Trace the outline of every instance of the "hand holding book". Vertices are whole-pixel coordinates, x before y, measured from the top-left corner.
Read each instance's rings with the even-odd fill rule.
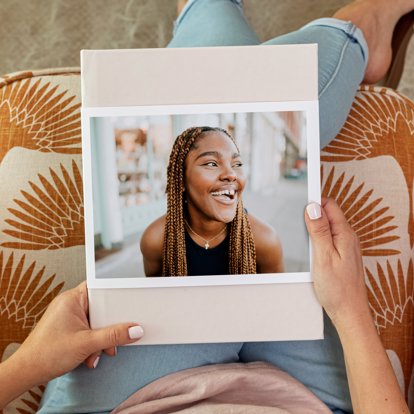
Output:
[[[306,209],[305,220],[313,245],[313,272],[314,285],[317,297],[335,326],[339,335],[343,349],[353,408],[355,413],[377,413],[394,412],[409,413],[408,408],[401,393],[391,365],[377,332],[370,312],[367,295],[358,237],[351,228],[338,205],[331,199],[324,199],[321,206],[311,202]]]
[[[88,321],[88,303],[86,283],[84,282],[75,288],[63,293],[53,300],[38,324],[18,350],[8,359],[0,365],[0,384],[2,391],[0,398],[0,409],[19,395],[37,385],[45,383],[75,368],[83,363],[90,368],[95,368],[99,361],[99,357],[102,351],[111,356],[116,356],[116,346],[129,344],[135,342],[143,336],[143,329],[135,323],[125,323],[111,326],[103,329],[91,330]]]

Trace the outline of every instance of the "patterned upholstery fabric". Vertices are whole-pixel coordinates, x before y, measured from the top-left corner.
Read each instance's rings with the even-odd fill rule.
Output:
[[[362,252],[370,304],[378,331],[392,363],[400,384],[413,409],[414,399],[414,281],[412,254],[414,242],[413,200],[414,168],[414,104],[391,89],[363,87],[359,91],[345,125],[333,142],[325,148],[321,155],[323,196],[335,198],[359,237]]]
[[[82,184],[81,172],[80,91],[79,69],[58,71],[26,72],[4,77],[0,82],[0,300],[0,358],[6,359],[25,338],[39,319],[50,302],[60,291],[74,286],[85,279]],[[35,413],[38,406],[43,388],[33,390],[5,409],[3,413]]]
[[[80,78],[78,69],[64,69],[55,71],[24,72],[0,78],[0,357],[3,361],[18,347],[39,319],[49,303],[60,291],[73,287],[85,278],[85,269],[81,167],[80,98]],[[361,88],[347,122],[339,135],[322,153],[322,176],[323,194],[337,200],[360,238],[371,307],[379,333],[387,350],[406,397],[413,397],[414,335],[414,281],[412,255],[414,240],[413,205],[414,146],[414,104],[389,89]],[[4,414],[35,413],[44,387],[37,387],[5,408]]]

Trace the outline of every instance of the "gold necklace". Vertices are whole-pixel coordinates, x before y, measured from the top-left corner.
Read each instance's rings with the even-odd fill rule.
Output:
[[[208,250],[210,246],[209,243],[219,237],[227,228],[227,223],[224,227],[219,233],[212,238],[208,240],[205,239],[194,231],[189,224],[185,218],[184,221],[189,230],[196,236],[202,240],[203,240],[205,249]]]

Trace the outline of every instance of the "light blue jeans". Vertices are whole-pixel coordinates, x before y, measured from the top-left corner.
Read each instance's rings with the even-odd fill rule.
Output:
[[[318,49],[320,133],[322,148],[337,135],[344,123],[351,107],[357,89],[363,78],[368,57],[368,47],[361,31],[351,23],[331,18],[323,18],[312,22],[297,31],[283,35],[262,43],[247,22],[237,0],[190,0],[185,7],[177,20],[174,31],[174,36],[168,47],[236,46],[261,44],[268,45],[318,43]]]
[[[97,368],[92,370],[82,366],[70,373],[51,382],[46,389],[40,413],[107,413],[137,390],[163,376],[181,370],[211,364],[238,362],[267,361],[289,373],[308,387],[336,413],[352,411],[345,370],[342,349],[336,332],[329,320],[325,316],[325,339],[317,341],[243,343],[121,347],[116,358],[102,357]],[[368,54],[367,46],[361,32],[353,24],[332,19],[320,19],[295,32],[270,40],[264,44],[319,43],[319,82],[321,145],[328,143],[337,133],[345,121],[358,86],[362,79]],[[190,0],[177,21],[170,47],[244,45],[253,45],[261,43],[245,20],[242,10],[235,0]]]

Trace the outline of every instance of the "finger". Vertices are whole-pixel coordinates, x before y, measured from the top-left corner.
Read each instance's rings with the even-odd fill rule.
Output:
[[[107,349],[116,346],[129,344],[137,341],[145,334],[141,326],[132,324],[119,324],[104,328],[87,331],[84,333],[89,336],[86,339],[92,349],[92,352],[96,352],[103,349]]]
[[[88,294],[86,281],[84,281],[80,283],[76,288],[82,308],[83,309],[85,310],[85,313],[88,313]]]
[[[96,352],[88,357],[84,362],[85,365],[89,368],[95,368],[97,367],[100,360],[100,358],[101,352]]]
[[[333,237],[340,234],[352,232],[352,229],[340,207],[338,205],[333,199],[327,199],[324,206],[324,210],[329,221]]]
[[[107,348],[102,351],[107,355],[112,357],[117,355],[117,347],[109,347],[111,348]]]
[[[305,212],[305,221],[310,237],[312,241],[315,254],[318,254],[318,252],[326,250],[331,250],[333,246],[333,241],[331,232],[330,223],[327,216],[324,211],[324,208],[316,202],[310,202],[306,207]]]
[[[77,287],[77,288],[81,293],[85,293],[87,292],[87,288],[86,281],[82,281]]]
[[[333,243],[336,249],[340,254],[349,249],[350,246],[355,244],[357,238],[352,228],[348,222],[344,214],[341,209],[335,201],[331,199],[327,199],[324,209],[330,225]]]

